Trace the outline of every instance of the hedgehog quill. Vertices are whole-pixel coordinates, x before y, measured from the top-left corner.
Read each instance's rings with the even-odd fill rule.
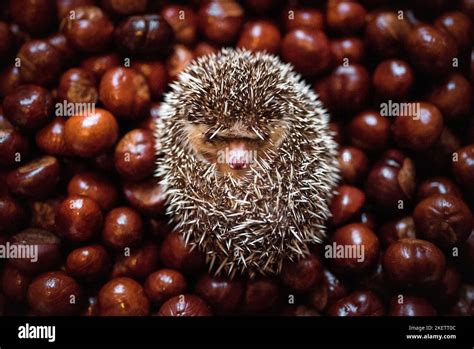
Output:
[[[285,259],[295,260],[309,254],[308,244],[321,242],[325,236],[325,222],[329,216],[328,204],[339,177],[336,155],[336,146],[328,127],[329,115],[311,89],[293,69],[273,55],[232,49],[224,49],[218,53],[199,58],[185,68],[165,96],[157,122],[157,173],[167,197],[167,212],[176,226],[176,230],[184,234],[187,243],[205,253],[210,270],[216,274],[225,273],[233,277],[236,273],[251,275],[279,273]]]

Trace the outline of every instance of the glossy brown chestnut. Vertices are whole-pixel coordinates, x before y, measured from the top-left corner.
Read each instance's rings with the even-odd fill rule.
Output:
[[[81,67],[93,73],[97,78],[101,78],[105,73],[105,72],[114,67],[119,66],[121,62],[119,56],[115,53],[104,53],[106,54],[101,54],[89,57],[83,60],[81,64]]]
[[[23,225],[26,220],[26,212],[22,204],[14,198],[10,196],[3,192],[0,196],[0,232],[8,232],[17,230],[19,226]]]
[[[145,77],[132,68],[116,67],[107,71],[102,77],[99,89],[99,95],[100,99],[104,104],[108,110],[118,117],[131,120],[139,118],[144,115],[146,109],[149,105],[150,99],[150,92]]]
[[[22,45],[17,55],[21,64],[19,68],[20,76],[23,82],[41,85],[49,85],[57,79],[61,71],[63,64],[61,53],[55,47],[45,40],[31,40]]]
[[[168,53],[174,36],[172,27],[160,16],[156,14],[145,14],[147,15],[134,16],[128,17],[117,26],[114,33],[115,45],[123,53],[137,56],[163,56]]]
[[[110,12],[120,15],[130,15],[144,12],[146,9],[148,0],[101,0],[101,4],[103,8]]]
[[[53,109],[53,101],[50,93],[45,89],[39,86],[33,85],[24,85],[15,89],[4,98],[3,105],[3,110],[8,120],[15,126],[20,128],[24,128],[29,130],[38,128],[44,125],[51,118]]]
[[[67,190],[70,196],[77,195],[89,197],[99,204],[103,210],[110,210],[116,203],[118,199],[118,195],[117,190],[113,183],[103,175],[95,172],[83,172],[74,176],[69,182]]]
[[[181,233],[174,232],[168,235],[163,242],[160,248],[160,259],[165,267],[176,269],[185,272],[194,272],[203,268],[204,264],[204,256],[196,249],[191,250],[191,247],[187,245]]]
[[[364,27],[365,23],[366,10],[362,5],[357,2],[345,1],[336,1],[338,2],[329,3],[326,12],[326,21],[330,30],[342,34],[351,34],[356,33]]]
[[[368,199],[377,205],[377,209],[383,209],[394,212],[405,207],[405,202],[411,200],[415,189],[415,169],[412,160],[397,150],[391,149],[384,154],[383,158],[375,164],[369,173],[366,183],[366,194]]]
[[[390,138],[390,121],[385,117],[381,116],[377,111],[365,111],[358,114],[351,120],[347,128],[349,142],[354,146],[370,152],[378,152],[382,151],[386,148]]]
[[[324,30],[324,17],[321,11],[313,8],[291,8],[291,7],[283,12],[282,17],[283,22],[286,33],[295,29],[299,29]]]
[[[323,267],[319,259],[315,255],[311,254],[310,255],[297,261],[284,261],[280,277],[283,283],[294,291],[302,293],[307,291],[313,287],[314,285],[322,280]]]
[[[405,61],[393,59],[381,62],[375,69],[373,77],[373,84],[376,94],[384,99],[401,100],[405,99],[411,91],[414,81],[414,73],[412,69]]]
[[[89,53],[98,52],[107,48],[111,39],[114,28],[112,23],[101,8],[94,6],[82,6],[80,7],[74,8],[74,15],[71,15],[64,17],[61,23],[61,27],[62,31],[67,38],[69,43],[77,50]]]
[[[156,178],[151,178],[141,182],[130,182],[124,183],[123,188],[124,194],[130,205],[142,213],[148,216],[155,216],[164,214],[165,201],[165,197],[163,193],[163,189]]]
[[[470,83],[465,77],[458,73],[452,73],[445,78],[442,82],[433,86],[429,92],[426,100],[434,104],[442,113],[445,118],[449,121],[455,121],[467,117],[470,113],[472,101],[472,88]]]
[[[95,104],[98,99],[98,92],[96,86],[96,79],[93,73],[81,68],[73,68],[66,71],[61,77],[58,88],[57,95],[60,101],[66,101],[70,103],[82,103]]]
[[[116,249],[121,249],[127,247],[131,247],[137,244],[142,239],[143,229],[143,222],[141,216],[134,210],[128,207],[119,207],[110,211],[105,218],[104,227],[102,233],[102,238],[106,245]]]
[[[62,19],[67,15],[71,14],[70,11],[73,10],[78,7],[95,5],[96,1],[97,0],[56,0],[57,13],[57,17],[61,20]]]
[[[31,212],[31,221],[30,223],[31,227],[54,232],[55,230],[55,215],[57,208],[62,201],[62,197],[54,197],[44,200],[36,200],[29,203],[29,207]]]
[[[32,258],[11,258],[10,263],[21,271],[32,274],[47,270],[55,266],[59,262],[61,254],[60,240],[52,233],[40,229],[28,228],[13,236],[10,240],[10,244],[21,246],[33,246],[36,252],[36,256],[32,256]]]
[[[161,11],[161,15],[165,20],[172,28],[174,32],[176,42],[181,43],[187,45],[191,45],[195,43],[197,36],[197,30],[198,18],[196,14],[191,7],[185,5],[181,5],[169,4],[164,7]]]
[[[439,110],[433,104],[424,102],[418,102],[419,108],[417,106],[418,111],[412,115],[401,115],[396,118],[392,126],[392,132],[395,142],[402,148],[418,151],[425,150],[433,146],[439,139],[443,130],[443,117]]]
[[[59,180],[60,174],[60,165],[57,158],[50,156],[43,156],[27,163],[10,172],[9,173],[6,180],[11,192],[17,195],[28,198],[38,198],[47,196],[54,190]]]
[[[397,12],[388,12],[382,11],[371,16],[367,23],[365,35],[366,41],[371,51],[377,55],[384,58],[389,58],[397,56],[403,51],[404,42],[411,29],[410,23],[404,18],[399,18]]]
[[[448,194],[456,196],[460,198],[462,197],[461,193],[458,187],[451,179],[444,177],[432,177],[427,179],[420,183],[417,189],[417,201],[419,202],[426,198],[433,195],[440,194]]]
[[[437,314],[435,308],[431,305],[429,301],[424,298],[416,296],[404,295],[399,295],[393,297],[390,302],[390,306],[389,313],[390,316],[436,316]]]
[[[152,99],[159,99],[162,95],[166,88],[168,83],[168,74],[167,70],[165,66],[162,62],[158,61],[132,61],[132,67],[140,73],[146,78]]]
[[[362,63],[365,57],[365,47],[364,42],[360,39],[356,37],[345,37],[331,40],[330,44],[330,48],[332,57],[336,64],[341,65],[341,64]]]
[[[209,304],[210,304],[215,313],[222,314],[231,313],[235,311],[240,303],[244,292],[244,287],[242,282],[235,278],[231,280],[225,277],[220,277],[212,276],[206,273],[199,278],[195,287],[196,294],[201,297]]]
[[[155,244],[150,242],[143,245],[138,248],[134,248],[126,252],[119,252],[112,270],[112,277],[117,277],[121,276],[134,278],[135,279],[142,280],[156,269],[158,261],[158,256],[159,252],[158,248]]]
[[[10,93],[21,84],[20,69],[13,64],[3,68],[0,74],[0,97],[4,97]]]
[[[327,285],[327,305],[329,306],[333,304],[340,299],[348,295],[348,290],[344,282],[335,275],[329,270],[325,269],[323,276],[323,283]]]
[[[42,274],[33,280],[29,286],[27,296],[28,302],[32,310],[38,315],[49,316],[73,315],[78,313],[82,305],[82,290],[76,281],[72,278],[68,276],[63,272],[57,271],[53,271]]]
[[[415,239],[416,235],[415,224],[412,216],[407,216],[402,218],[389,221],[381,226],[380,230],[378,232],[378,236],[380,237],[382,244],[386,247],[395,242],[402,239],[409,238]]]
[[[241,307],[244,313],[251,314],[260,313],[272,309],[278,302],[280,295],[278,284],[274,279],[270,278],[255,278],[247,281],[246,289],[243,298]]]
[[[370,79],[366,68],[358,64],[351,64],[346,66],[344,65],[339,66],[329,75],[328,88],[330,99],[329,108],[336,113],[344,113],[360,111],[365,105],[369,96],[370,86]]]
[[[1,283],[2,291],[6,298],[11,301],[15,302],[20,303],[25,301],[29,285],[33,277],[28,273],[23,272],[14,266],[10,263],[6,263],[4,267],[1,279]]]
[[[64,133],[65,141],[68,149],[76,155],[84,157],[92,157],[98,155],[111,148],[117,140],[119,131],[117,122],[114,116],[109,112],[103,109],[96,108],[94,113],[74,115],[66,121]]]
[[[154,272],[148,276],[145,282],[144,287],[145,292],[150,301],[154,303],[161,303],[173,297],[186,293],[188,288],[186,279],[182,273],[172,269],[161,269],[155,272]]]
[[[0,152],[2,155],[0,158],[0,165],[7,168],[12,167],[19,164],[27,159],[29,151],[29,142],[27,137],[18,131],[14,130],[13,128],[3,127],[0,126]]]
[[[68,254],[66,261],[66,270],[68,274],[76,278],[80,278],[88,280],[95,280],[104,275],[107,271],[110,263],[109,256],[105,248],[100,245],[96,244],[87,246],[80,247],[73,250]]]
[[[194,59],[194,55],[192,51],[184,45],[180,44],[177,44],[173,46],[171,53],[168,57],[166,61],[166,65],[170,80],[174,80],[177,78],[178,74],[182,72],[190,62]]]
[[[352,223],[344,226],[336,230],[330,240],[328,245],[326,245],[324,254],[326,258],[331,265],[333,270],[339,273],[358,273],[366,271],[375,263],[379,255],[379,239],[366,225],[358,223]],[[361,253],[346,253],[350,247],[354,252],[354,247]]]
[[[444,275],[446,268],[445,258],[441,250],[431,243],[427,241],[416,239],[403,239],[389,245],[383,257],[383,265],[385,273],[390,281],[395,285],[400,287],[407,288],[435,285],[441,282]]]
[[[453,161],[452,165],[452,169],[457,181],[463,189],[467,189],[471,192],[474,192],[474,143],[457,150],[457,161]]]
[[[237,47],[243,48],[254,52],[261,51],[265,51],[269,53],[276,54],[278,53],[280,47],[281,37],[278,27],[269,21],[261,20],[257,20],[245,24],[237,44]]]
[[[329,207],[331,214],[330,222],[336,226],[340,225],[346,222],[358,212],[360,211],[365,202],[365,196],[364,192],[355,187],[347,185],[341,185],[335,189],[335,196],[331,200]]]
[[[193,295],[186,294],[173,297],[164,303],[160,308],[157,315],[160,316],[208,316],[212,315],[211,311],[208,305],[205,301],[198,297]]]
[[[219,44],[229,44],[236,39],[244,21],[244,11],[240,4],[234,0],[224,1],[213,0],[203,4],[200,8],[198,13],[199,23],[199,28],[201,32],[206,38]]]
[[[360,182],[366,175],[368,171],[369,167],[369,161],[367,157],[364,152],[357,148],[349,146],[344,146],[339,149],[338,161],[341,175],[345,183],[354,184]]]
[[[433,25],[440,30],[443,30],[450,34],[455,40],[457,44],[459,51],[461,52],[471,48],[472,44],[473,34],[473,29],[472,25],[471,20],[467,15],[462,12],[455,11],[457,12],[449,12],[445,13],[436,19]]]
[[[113,278],[103,286],[99,292],[98,296],[99,314],[102,316],[145,316],[149,314],[150,309],[150,305],[141,285],[132,279],[125,277]]]
[[[413,215],[417,231],[420,237],[435,243],[436,245],[446,249],[462,244],[469,236],[472,230],[473,224],[472,215],[469,208],[461,198],[447,194],[437,194],[429,197],[421,201],[415,208]]]
[[[88,241],[99,233],[102,227],[103,221],[103,216],[99,205],[93,200],[84,196],[73,195],[65,199],[58,207],[56,215],[56,228],[59,235],[72,242],[77,243]]]
[[[30,33],[38,35],[46,32],[52,28],[56,22],[55,4],[55,0],[37,0],[33,1],[29,0],[18,0],[16,1],[9,1],[10,5],[9,9],[12,20],[20,26],[24,30]]]
[[[66,145],[64,132],[66,120],[60,116],[53,119],[53,120],[38,131],[35,136],[36,146],[45,153],[50,155],[61,156],[69,155],[69,151]]]
[[[281,49],[281,55],[284,60],[293,64],[296,71],[306,76],[313,76],[323,72],[329,68],[331,64],[331,55],[329,41],[325,34],[321,31],[302,28],[304,29],[296,29],[287,33],[283,39]]]
[[[374,292],[370,291],[356,291],[339,300],[330,307],[327,314],[330,316],[383,316],[385,312],[382,302]]]
[[[457,54],[457,48],[454,39],[448,34],[441,31],[430,25],[420,25],[410,31],[406,39],[405,45],[410,61],[420,72],[437,76],[443,75],[450,71],[453,67],[453,60]]]

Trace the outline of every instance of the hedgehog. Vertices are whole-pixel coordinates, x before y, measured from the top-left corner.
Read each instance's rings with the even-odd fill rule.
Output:
[[[325,223],[329,215],[328,204],[339,178],[337,158],[337,146],[328,125],[329,115],[317,96],[289,64],[285,64],[276,56],[262,52],[255,53],[246,50],[225,48],[218,52],[198,58],[187,66],[170,86],[160,107],[156,125],[157,175],[166,197],[166,212],[191,249],[197,248],[205,254],[209,270],[216,275],[225,274],[232,277],[237,273],[249,276],[279,274],[285,260],[295,261],[308,255],[311,244],[322,242],[325,236]]]

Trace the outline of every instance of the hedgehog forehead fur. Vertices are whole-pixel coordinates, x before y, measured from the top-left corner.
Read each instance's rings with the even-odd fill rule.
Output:
[[[167,196],[167,212],[189,244],[205,253],[210,269],[217,273],[256,275],[280,272],[283,260],[293,260],[309,254],[307,243],[321,242],[325,234],[324,225],[329,213],[328,202],[338,179],[335,143],[328,128],[329,116],[317,97],[288,64],[283,64],[277,57],[264,53],[253,53],[244,50],[224,49],[218,53],[199,58],[188,66],[171,86],[160,109],[160,117],[157,122],[157,174]],[[191,124],[204,124],[215,130],[233,126],[237,121],[259,136],[268,135],[274,125],[284,126],[284,135],[281,143],[260,155],[251,165],[248,175],[242,178],[219,174],[215,164],[202,160],[190,145],[186,128]]]

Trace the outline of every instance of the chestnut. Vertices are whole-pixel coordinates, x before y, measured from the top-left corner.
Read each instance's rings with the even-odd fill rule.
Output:
[[[15,126],[29,130],[36,129],[47,123],[51,116],[53,111],[53,100],[50,93],[45,89],[39,86],[33,85],[24,85],[15,89],[9,94],[5,98],[3,102],[3,110],[7,119]]]
[[[231,313],[236,310],[242,298],[244,291],[244,287],[241,281],[237,279],[230,280],[225,277],[220,277],[212,276],[206,273],[199,278],[195,287],[195,292],[206,301],[210,304],[214,311],[222,314]]]
[[[346,185],[342,185],[337,187],[335,191],[337,193],[333,196],[329,205],[329,209],[331,213],[330,221],[333,225],[337,226],[342,224],[349,220],[353,216],[360,211],[365,202],[365,195],[362,191],[355,187]]]
[[[27,296],[28,302],[31,308],[36,314],[44,316],[71,315],[77,314],[81,308],[82,304],[82,290],[76,281],[72,278],[68,276],[63,272],[57,271],[44,273],[40,275],[31,282],[28,289]]]
[[[390,123],[388,119],[380,115],[380,113],[369,110],[368,111],[364,111],[356,115],[350,122],[347,128],[349,141],[353,146],[361,148],[363,150],[371,152],[380,152],[386,148],[390,138]]]
[[[118,200],[118,194],[115,185],[105,176],[95,172],[81,172],[72,177],[67,187],[68,195],[72,196],[77,195],[88,197],[94,200],[98,204],[100,205],[103,210],[109,210],[114,207]]]
[[[390,302],[390,306],[389,315],[392,316],[435,316],[437,313],[434,307],[424,298],[416,296],[404,295],[399,295],[393,297]]]
[[[10,240],[10,244],[18,246],[28,246],[34,249],[36,256],[32,256],[32,258],[11,258],[10,263],[21,271],[32,274],[45,271],[57,265],[61,256],[61,248],[59,238],[52,233],[44,230],[32,228],[28,228],[15,235]]]
[[[206,2],[200,7],[198,15],[199,21],[199,28],[203,35],[208,39],[219,44],[229,44],[235,40],[240,30],[244,20],[244,12],[239,3],[233,0],[224,1],[212,0],[207,2]]]
[[[116,249],[121,249],[126,247],[130,247],[137,244],[142,239],[143,229],[143,222],[141,216],[134,210],[128,207],[119,207],[112,210],[106,215],[102,234],[102,238],[106,245]]]
[[[147,298],[141,285],[132,279],[125,277],[121,277],[117,278],[114,278],[107,282],[100,290],[98,296],[98,302],[99,314],[102,316],[145,316],[149,314],[150,308],[149,300]]]
[[[96,244],[97,245],[92,245],[80,247],[73,250],[68,254],[66,261],[66,270],[68,274],[74,277],[89,280],[95,280],[99,277],[104,276],[110,264],[109,256],[104,247]]]
[[[29,162],[10,172],[7,177],[6,181],[12,193],[27,198],[38,198],[47,196],[56,186],[59,180],[60,172],[60,166],[57,158],[50,156],[44,156]]]
[[[193,295],[180,295],[172,298],[166,301],[160,308],[158,312],[158,316],[208,316],[212,315],[208,305],[205,301],[198,297]]]
[[[72,242],[77,243],[88,241],[97,235],[101,230],[103,222],[103,216],[99,205],[93,200],[87,197],[73,195],[65,199],[58,207],[55,220],[57,232],[59,235]]]
[[[359,273],[367,271],[372,266],[373,266],[379,255],[379,239],[368,227],[360,223],[352,223],[344,226],[336,230],[329,242],[324,248],[324,254],[331,266],[333,270],[339,273]]]
[[[188,287],[186,279],[182,273],[172,269],[161,269],[148,275],[144,285],[145,292],[150,301],[156,303],[161,303],[173,297],[186,293]]]
[[[102,77],[99,89],[99,95],[100,99],[104,104],[108,110],[118,117],[126,119],[136,119],[142,117],[146,109],[149,105],[150,99],[150,92],[145,77],[132,68],[114,67],[107,71]]]
[[[440,249],[430,242],[424,240],[414,239],[402,239],[389,245],[383,257],[383,264],[384,270],[390,282],[397,286],[407,288],[413,288],[436,285],[442,280],[446,269],[446,263],[444,255]]]
[[[114,116],[106,110],[97,108],[95,112],[75,115],[67,119],[64,131],[64,137],[66,145],[73,154],[84,157],[91,157],[96,156],[111,148],[117,140],[119,131],[117,122]]]
[[[331,64],[331,55],[329,41],[325,34],[321,31],[310,29],[301,28],[288,32],[283,39],[281,49],[281,55],[284,60],[293,64],[297,72],[310,77],[323,72],[329,68]]]
[[[242,312],[249,314],[253,314],[268,311],[277,305],[280,297],[280,292],[278,283],[273,279],[260,277],[248,280],[242,302]]]
[[[462,188],[474,193],[474,144],[470,144],[456,151],[457,155],[456,161],[452,161],[452,170],[457,181],[461,186]]]
[[[323,267],[319,259],[315,255],[311,254],[306,257],[294,262],[292,261],[284,261],[280,277],[283,283],[294,291],[300,293],[306,292],[307,291],[322,279]]]
[[[461,198],[447,194],[432,195],[420,202],[415,208],[413,215],[417,231],[420,237],[433,242],[440,247],[447,249],[462,244],[469,236],[472,230],[473,218],[469,208]]]
[[[410,94],[414,81],[414,73],[412,68],[405,61],[393,59],[384,61],[377,65],[373,75],[373,84],[375,91],[382,99],[403,100]]]
[[[157,246],[153,243],[147,243],[137,248],[132,248],[130,253],[120,253],[116,259],[112,271],[112,277],[116,277],[123,276],[141,280],[150,274],[156,269],[158,262],[158,255],[159,251]]]
[[[188,45],[194,44],[197,37],[197,30],[198,18],[196,13],[189,6],[183,5],[175,5],[171,4],[163,7],[160,13],[165,20],[172,28],[174,32],[176,41],[183,44]]]
[[[95,6],[81,6],[73,9],[74,13],[64,17],[61,23],[61,27],[62,31],[67,38],[69,43],[77,50],[90,53],[102,51],[109,45],[114,28],[112,23],[103,10]]]
[[[280,47],[281,35],[277,26],[272,23],[267,21],[260,20],[246,23],[240,36],[237,46],[238,47],[256,52],[259,51],[265,51],[269,53],[276,54],[278,53]]]
[[[175,232],[168,235],[163,242],[160,249],[160,259],[164,266],[186,272],[190,272],[197,271],[203,268],[204,264],[204,256],[196,249],[191,250],[191,247],[187,245],[184,238],[181,233]]]
[[[339,149],[338,161],[341,174],[342,178],[346,183],[353,184],[360,182],[367,174],[369,167],[369,162],[368,158],[364,152],[359,149],[355,147],[348,146],[344,146]]]
[[[59,84],[57,93],[60,100],[69,102],[70,103],[82,103],[95,104],[98,99],[98,92],[96,86],[96,77],[90,72],[81,68],[73,68],[66,71],[61,77]]]
[[[328,309],[328,316],[383,316],[385,312],[382,302],[374,292],[370,291],[356,291],[339,300]]]

